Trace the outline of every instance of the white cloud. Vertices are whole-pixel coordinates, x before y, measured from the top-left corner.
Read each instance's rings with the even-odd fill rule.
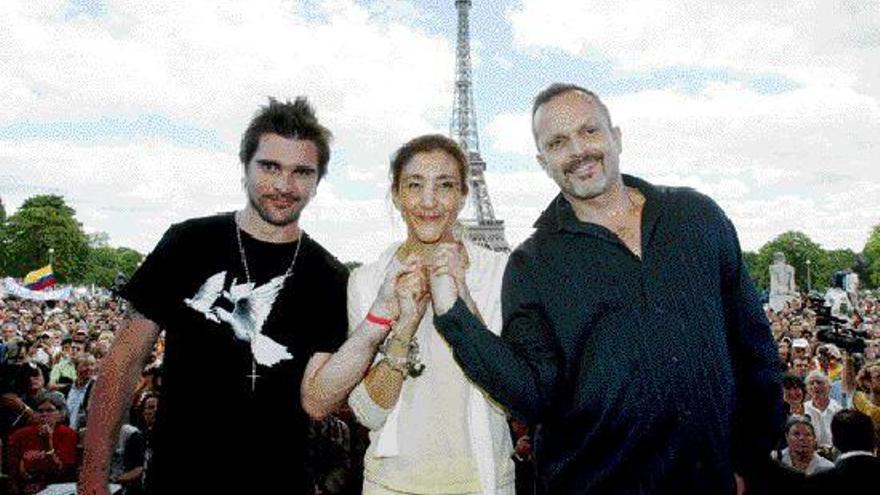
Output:
[[[53,193],[62,195],[75,210],[86,231],[104,231],[110,233],[113,245],[126,245],[144,252],[149,251],[170,223],[233,208],[242,204],[239,182],[239,166],[233,154],[181,148],[161,141],[141,141],[116,145],[84,145],[79,143],[56,141],[1,141],[0,146],[0,159],[5,174],[0,179],[0,190],[9,192],[3,199],[16,208],[25,198],[38,193]]]
[[[880,56],[880,3],[876,0],[807,1],[793,2],[754,0],[731,2],[707,2],[699,0],[600,0],[585,2],[578,0],[525,0],[508,12],[517,45],[528,50],[555,47],[576,55],[590,55],[608,58],[618,69],[634,70],[681,66],[713,67],[762,72],[781,72],[799,80],[858,80],[869,86],[880,81],[880,70],[875,62]]]
[[[300,2],[275,0],[257,2],[156,0],[148,3],[120,0],[107,0],[104,16],[65,19],[66,2],[29,2],[22,0],[0,4],[0,88],[5,100],[0,107],[0,128],[20,123],[91,122],[106,118],[135,119],[144,115],[159,115],[176,124],[217,132],[221,146],[218,151],[193,149],[164,138],[130,140],[87,135],[75,140],[8,138],[0,143],[0,191],[9,211],[33,194],[47,192],[65,195],[87,229],[110,232],[112,243],[149,251],[170,222],[238,207],[244,202],[239,183],[238,140],[250,117],[269,95],[285,98],[308,94],[320,117],[336,136],[328,179],[321,184],[318,196],[304,216],[304,223],[339,247],[340,259],[365,259],[378,253],[378,244],[365,241],[371,234],[387,243],[388,233],[396,233],[388,218],[370,215],[383,201],[388,156],[401,142],[446,120],[453,75],[454,49],[449,39],[429,34],[408,25],[414,9],[395,2],[366,6],[354,0],[324,0],[308,13]],[[356,202],[349,197],[368,197]]]
[[[506,237],[510,246],[516,246],[535,230],[531,227],[540,214],[558,193],[558,189],[553,181],[535,163],[534,170],[510,172],[502,172],[487,170],[486,175],[487,186],[491,197],[496,217],[504,220]]]
[[[337,145],[356,147],[362,155],[350,166],[369,168],[387,159],[390,145],[429,125],[447,108],[455,54],[449,41],[392,21],[371,20],[370,12],[353,1],[329,0],[322,2],[318,12],[300,12],[296,2],[275,0],[262,2],[157,0],[149,3],[109,0],[106,17],[65,19],[61,2],[5,2],[0,13],[0,88],[7,97],[0,111],[0,123],[21,120],[89,120],[108,115],[132,117],[144,114],[159,114],[203,128],[216,130],[229,145],[235,146],[247,120],[268,95],[288,97],[306,93],[316,105],[319,114],[339,136]],[[322,19],[309,21],[305,14]]]
[[[485,128],[485,135],[490,138],[493,151],[517,154],[526,157],[534,156],[535,152],[534,142],[531,131],[531,119],[529,113],[503,113],[495,115]]]
[[[865,153],[865,147],[880,147],[880,108],[873,99],[844,88],[805,87],[779,94],[767,95],[758,94],[737,83],[711,84],[700,94],[688,95],[669,90],[646,91],[607,99],[615,123],[622,128],[625,156],[631,157],[630,166],[640,172],[687,171],[704,175],[737,175],[747,170],[760,175],[763,168],[771,171],[764,177],[771,180],[780,176],[806,175],[814,179],[837,173],[852,180],[861,179],[880,181],[880,167],[876,167],[876,155]]]

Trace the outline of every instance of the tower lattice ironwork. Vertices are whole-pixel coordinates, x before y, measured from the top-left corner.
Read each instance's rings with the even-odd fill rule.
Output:
[[[503,220],[496,219],[485,180],[486,163],[480,155],[476,116],[473,95],[470,49],[469,16],[472,0],[455,0],[458,17],[458,26],[456,60],[456,76],[450,134],[452,138],[456,139],[468,157],[468,180],[470,191],[470,200],[475,218],[467,218],[462,221],[465,228],[465,236],[474,243],[496,251],[510,251],[509,246],[505,238]]]

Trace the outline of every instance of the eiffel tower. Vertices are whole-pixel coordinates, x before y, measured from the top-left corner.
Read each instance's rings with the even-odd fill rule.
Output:
[[[504,232],[504,221],[495,218],[484,176],[486,165],[480,154],[472,86],[469,38],[469,11],[472,4],[471,0],[456,0],[455,4],[458,12],[458,27],[456,61],[456,77],[452,117],[450,127],[450,136],[458,141],[468,158],[470,198],[475,218],[467,218],[462,220],[465,230],[465,237],[474,243],[495,251],[510,251]]]

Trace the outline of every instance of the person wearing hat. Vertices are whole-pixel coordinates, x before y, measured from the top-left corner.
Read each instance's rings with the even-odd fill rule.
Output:
[[[805,338],[795,338],[792,342],[792,358],[810,357],[810,350],[809,341]]]
[[[81,326],[81,327],[77,329],[73,336],[73,342],[87,343],[89,334],[87,329]]]
[[[829,378],[831,385],[829,396],[845,407],[851,407],[850,396],[843,388],[842,384],[843,360],[843,355],[840,349],[834,344],[822,344],[817,350],[816,356],[817,368],[825,373]]]

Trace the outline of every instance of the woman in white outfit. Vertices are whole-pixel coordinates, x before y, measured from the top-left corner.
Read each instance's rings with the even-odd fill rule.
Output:
[[[434,328],[429,283],[430,274],[456,273],[462,301],[496,334],[501,328],[500,287],[507,256],[456,240],[454,233],[458,215],[467,197],[467,158],[455,142],[437,134],[413,139],[398,150],[391,162],[392,197],[407,226],[407,240],[393,244],[374,262],[352,271],[348,288],[350,333],[363,321],[390,325],[391,331],[365,377],[350,394],[349,404],[360,422],[369,428],[371,443],[365,457],[364,494],[514,494],[514,465],[511,459],[512,446],[505,414],[468,380],[454,360],[449,346]],[[387,274],[403,273],[391,283]]]

